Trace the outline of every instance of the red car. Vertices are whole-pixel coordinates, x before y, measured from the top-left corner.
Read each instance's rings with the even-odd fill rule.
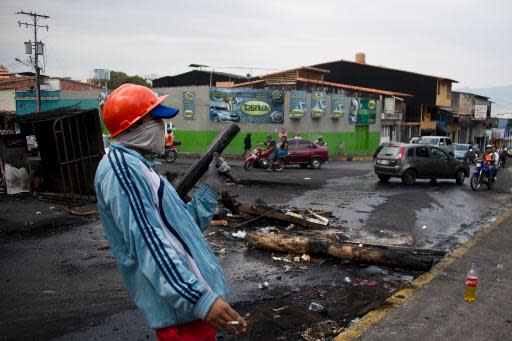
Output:
[[[310,165],[314,169],[320,168],[322,164],[328,161],[328,151],[325,146],[321,146],[311,141],[304,139],[293,138],[289,140],[288,151],[289,151],[288,155],[282,157],[285,161],[285,165],[294,164],[298,164],[304,168]]]

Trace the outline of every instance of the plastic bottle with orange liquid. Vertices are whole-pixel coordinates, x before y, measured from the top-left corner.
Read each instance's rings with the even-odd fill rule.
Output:
[[[478,280],[476,268],[476,262],[472,262],[469,270],[466,276],[464,295],[464,300],[468,302],[474,302],[476,299],[477,280]]]

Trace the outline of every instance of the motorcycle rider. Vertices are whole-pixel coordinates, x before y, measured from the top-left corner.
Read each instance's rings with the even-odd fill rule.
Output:
[[[317,137],[319,138],[315,141],[317,145],[322,146],[326,146],[326,144],[322,136],[319,136],[321,137]]]
[[[281,144],[274,157],[273,160],[275,162],[281,157],[288,154],[288,142],[287,137],[288,136],[284,135],[282,136],[281,137]]]
[[[491,167],[492,177],[494,181],[494,167],[495,161],[494,157],[495,157],[494,153],[492,151],[492,147],[491,145],[487,145],[486,148],[485,159],[485,163],[486,165]]]
[[[269,162],[268,164],[267,171],[272,171],[273,169],[273,164],[272,160],[274,160],[276,152],[276,143],[273,139],[272,135],[268,135],[267,138],[267,147],[266,151],[268,155]]]
[[[173,146],[174,138],[173,132],[170,126],[168,126],[167,129],[165,139],[165,147],[166,149],[169,148]]]
[[[495,179],[496,177],[498,172],[500,155],[499,154],[497,151],[496,145],[492,145],[491,149],[493,154],[494,163],[493,166],[493,175]]]

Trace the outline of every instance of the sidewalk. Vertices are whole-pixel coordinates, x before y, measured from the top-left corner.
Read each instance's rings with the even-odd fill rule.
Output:
[[[392,304],[380,311],[382,316],[364,317],[361,322],[363,326],[354,326],[336,338],[336,340],[351,340],[362,334],[359,340],[369,341],[396,340],[510,340],[512,336],[512,292],[510,284],[512,280],[512,257],[510,251],[512,247],[512,212],[510,211],[478,233],[475,237],[433,268],[431,272],[421,276],[413,283],[422,288],[397,296],[406,302],[394,309]],[[479,276],[476,303],[466,303],[463,298],[465,275],[473,260],[477,262]],[[500,256],[503,260],[502,281],[496,281],[496,266]],[[373,325],[364,333],[364,328]]]

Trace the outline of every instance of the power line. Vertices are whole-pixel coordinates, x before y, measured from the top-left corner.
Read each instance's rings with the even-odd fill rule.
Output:
[[[49,19],[50,17],[46,15],[33,12],[28,12],[20,11],[15,14],[21,15],[25,15],[32,18],[32,23],[27,22],[23,22],[17,21],[20,28],[23,24],[27,28],[31,27],[33,29],[34,37],[34,41],[33,45],[29,42],[32,49],[33,47],[34,57],[34,66],[36,77],[36,113],[41,111],[40,81],[40,69],[38,59],[38,55],[44,53],[44,46],[42,42],[38,42],[37,37],[37,32],[39,28],[46,28],[47,32],[49,29],[49,25],[38,25],[38,21],[41,19]]]

